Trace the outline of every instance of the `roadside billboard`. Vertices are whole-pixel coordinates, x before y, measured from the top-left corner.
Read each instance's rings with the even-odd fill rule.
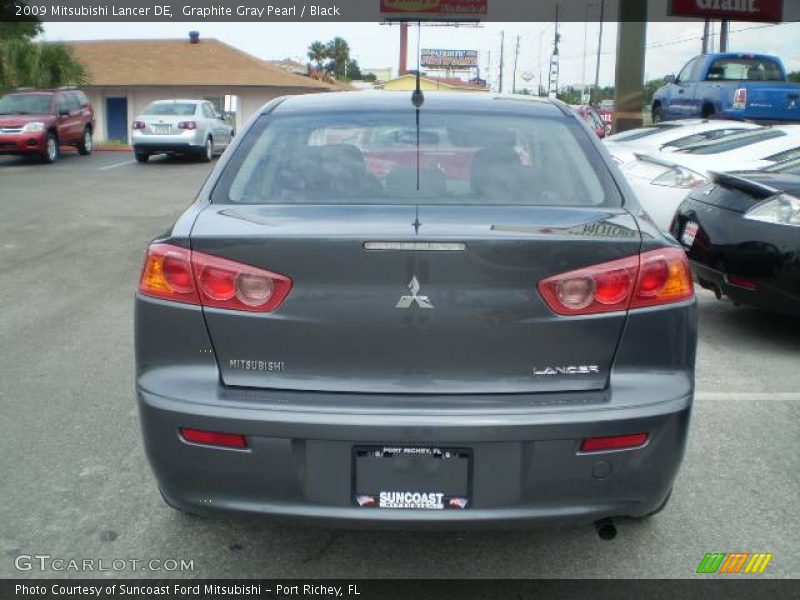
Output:
[[[674,16],[680,16],[700,18],[723,19],[729,19],[743,21],[781,22],[783,18],[783,12],[784,0],[670,0],[669,15]]]
[[[380,12],[385,19],[394,20],[416,20],[415,16],[419,16],[422,20],[429,19],[460,20],[476,20],[486,15],[487,11],[488,0],[380,0]]]
[[[434,49],[422,49],[420,53],[420,62],[421,66],[432,69],[450,70],[467,69],[477,68],[479,59],[477,50],[456,50]]]

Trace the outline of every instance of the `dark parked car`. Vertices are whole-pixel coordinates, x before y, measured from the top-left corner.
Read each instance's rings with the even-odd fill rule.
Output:
[[[0,154],[7,154],[37,156],[47,163],[55,162],[59,158],[61,145],[75,145],[81,154],[88,155],[92,149],[92,138],[94,130],[94,111],[85,94],[81,90],[67,89],[56,90],[29,90],[13,92],[0,98]]]
[[[191,512],[236,511],[343,522],[452,526],[508,524],[536,520],[592,521],[623,515],[644,517],[664,507],[682,459],[694,391],[696,310],[690,270],[683,250],[647,219],[602,144],[564,103],[480,94],[430,94],[417,109],[408,93],[378,92],[292,96],[268,103],[221,159],[196,200],[171,230],[149,246],[136,299],[136,388],[146,450],[164,498],[171,506]],[[463,160],[463,169],[441,169],[433,159],[438,151]],[[380,148],[380,138],[390,140],[390,152]]]
[[[696,278],[700,285],[714,291],[719,299],[724,294],[737,304],[746,304],[794,316],[800,316],[800,159],[759,171],[713,174],[713,182],[694,191],[679,206],[671,226],[672,234],[685,245]]]

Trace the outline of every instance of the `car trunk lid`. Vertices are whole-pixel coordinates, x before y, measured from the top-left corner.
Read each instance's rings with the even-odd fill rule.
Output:
[[[205,317],[224,383],[231,386],[337,392],[412,394],[518,393],[599,389],[605,386],[626,318],[625,312],[575,317],[557,316],[549,310],[537,292],[537,283],[547,276],[639,253],[641,239],[635,219],[622,209],[526,206],[346,205],[211,205],[199,215],[192,232],[192,249],[285,274],[293,279],[293,289],[281,307],[273,313],[247,313],[205,308]]]

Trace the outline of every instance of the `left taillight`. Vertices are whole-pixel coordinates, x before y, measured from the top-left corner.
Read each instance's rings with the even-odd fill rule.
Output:
[[[677,248],[662,248],[637,255],[579,269],[547,278],[539,282],[538,287],[541,296],[552,311],[560,315],[571,316],[620,311],[682,301],[692,298],[694,293],[689,265],[684,252]]]
[[[132,129],[137,130],[141,130],[146,128],[146,124],[142,121],[137,120],[133,122]]]
[[[157,243],[149,246],[138,289],[144,295],[168,300],[217,308],[253,312],[269,312],[279,308],[291,289],[292,283],[288,277],[259,268],[211,255],[168,244]]]

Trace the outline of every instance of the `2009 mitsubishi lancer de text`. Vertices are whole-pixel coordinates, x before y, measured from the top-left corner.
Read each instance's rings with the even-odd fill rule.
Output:
[[[558,102],[479,94],[429,94],[413,103],[408,93],[379,92],[308,95],[275,100],[265,106],[219,162],[197,198],[169,232],[149,246],[136,299],[136,387],[146,449],[163,496],[172,507],[195,513],[225,510],[354,523],[460,526],[546,520],[593,521],[618,516],[644,517],[660,510],[667,501],[683,454],[694,391],[696,315],[692,281],[683,251],[645,216],[605,150],[568,107]]]

